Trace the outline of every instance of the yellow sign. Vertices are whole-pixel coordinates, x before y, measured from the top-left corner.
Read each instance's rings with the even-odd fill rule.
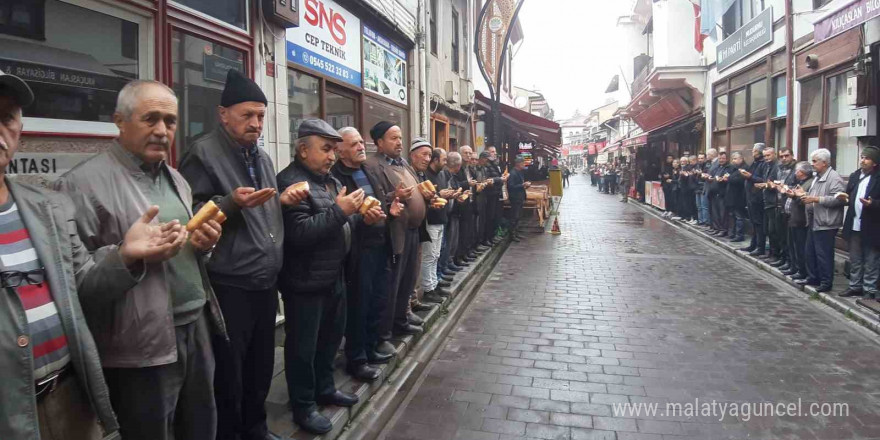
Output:
[[[475,144],[475,148],[479,149],[484,147],[485,143],[485,139],[484,136],[477,136],[476,139]]]
[[[562,171],[558,169],[549,169],[550,185],[551,196],[563,196]]]

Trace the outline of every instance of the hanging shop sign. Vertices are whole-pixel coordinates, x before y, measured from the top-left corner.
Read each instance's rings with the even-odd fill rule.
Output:
[[[391,42],[365,25],[363,29],[363,54],[364,58],[363,71],[363,88],[384,97],[403,104],[407,104],[407,88],[406,75],[407,69],[406,54],[402,49]]]
[[[18,152],[7,166],[7,174],[12,175],[35,175],[58,176],[70,170],[83,161],[93,156],[93,154],[87,153],[42,153]]]
[[[633,147],[647,144],[647,134],[636,137],[627,139],[622,141],[622,145],[625,147]]]
[[[240,60],[235,60],[219,56],[214,54],[204,53],[203,58],[203,80],[225,84],[227,74],[229,70],[235,70],[244,73],[244,63]]]
[[[9,74],[15,75],[26,81],[47,83],[57,85],[79,88],[112,91],[118,91],[127,83],[127,79],[114,76],[108,70],[107,74],[69,69],[64,67],[44,65],[10,60],[0,59],[0,70]]]
[[[856,27],[873,18],[880,16],[880,1],[876,0],[859,0],[839,10],[828,15],[814,23],[814,41],[818,43],[828,39],[845,31]]]
[[[757,16],[746,24],[741,27],[718,45],[716,50],[717,70],[721,71],[773,41],[773,20],[772,7],[768,7]]]
[[[286,30],[287,61],[324,73],[328,76],[361,88],[361,24],[358,18],[331,0],[299,0],[303,2],[300,11],[300,27]]]

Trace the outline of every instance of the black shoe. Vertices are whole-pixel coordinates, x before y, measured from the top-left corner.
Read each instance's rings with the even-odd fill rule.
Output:
[[[514,235],[511,237],[512,241],[517,242],[521,242],[521,237],[517,236],[518,235]]]
[[[421,317],[411,312],[407,312],[407,319],[410,324],[418,326],[423,325],[424,321]]]
[[[458,259],[455,263],[457,267],[458,267],[462,270],[470,265],[470,263],[469,262],[464,260],[465,259]]]
[[[371,382],[379,378],[381,374],[381,370],[379,368],[373,367],[366,363],[358,365],[347,368],[348,374],[357,379],[363,381],[367,382]]]
[[[789,262],[785,262],[783,265],[778,267],[778,271],[779,269],[783,273],[788,271],[791,270],[791,266]]]
[[[294,422],[298,424],[302,429],[313,434],[324,434],[332,430],[332,425],[331,421],[316,410],[303,414],[294,411]]]
[[[468,262],[472,262],[476,261],[479,257],[476,253],[472,252],[465,257],[465,258]]]
[[[423,294],[422,301],[426,303],[430,303],[441,304],[444,302],[444,298],[441,297],[435,293],[434,292],[436,291],[432,291]]]
[[[816,291],[821,293],[828,292],[832,290],[832,286],[829,284],[820,284],[816,289]]]
[[[845,297],[862,296],[864,292],[861,290],[856,290],[851,288],[847,288],[845,291],[839,294],[840,297]]]
[[[749,253],[753,252],[755,249],[755,247],[751,246],[747,247],[736,249],[739,251]]]
[[[723,238],[728,236],[727,232],[723,232],[723,231],[719,233],[716,236],[720,238]]]
[[[412,305],[411,306],[412,311],[416,312],[429,311],[433,309],[434,305],[430,304],[426,304],[421,302],[417,302]]]
[[[798,273],[797,270],[798,269],[790,268],[782,272],[782,274],[789,277],[793,276]]]
[[[798,272],[793,275],[790,278],[796,282],[800,280],[803,280],[807,278],[807,275],[799,272]]]
[[[344,407],[350,407],[358,403],[359,399],[356,395],[336,390],[335,392],[329,395],[319,396],[315,399],[317,404],[324,406],[334,405]]]
[[[764,256],[764,252],[761,250],[757,250],[757,249],[752,251],[747,255],[755,257],[760,257]]]
[[[447,267],[446,271],[453,273],[453,274],[462,271],[464,268],[460,266],[457,262],[453,262],[455,263],[450,263]]]
[[[787,263],[784,259],[776,259],[778,260],[770,261],[768,264],[773,267],[777,267],[775,268],[781,267]]]
[[[396,348],[393,344],[386,340],[384,341],[378,342],[377,346],[374,349],[375,353],[382,355],[396,355]]]
[[[438,287],[434,289],[433,293],[441,297],[448,297],[452,294],[451,293],[450,291],[442,288],[438,285]]]
[[[400,335],[413,335],[418,334],[424,331],[422,327],[409,324],[405,325],[407,326],[396,326],[394,329],[394,333]]]
[[[812,280],[808,278],[804,277],[806,278],[795,280],[796,284],[803,285],[814,286],[818,286],[820,283],[816,280]]]
[[[393,352],[389,353],[381,353],[374,351],[367,351],[367,359],[370,364],[386,364],[397,355]]]
[[[477,246],[475,250],[476,253],[480,254],[485,252],[489,250],[491,248],[483,244],[482,244],[478,246]]]
[[[438,282],[438,288],[444,288],[451,287],[452,283],[448,281],[442,280]]]
[[[457,272],[458,271],[454,271],[448,268],[440,272],[441,276],[449,277],[454,279],[455,276]]]
[[[454,279],[454,275],[449,275],[441,274],[439,278],[440,280],[448,282],[452,282]]]
[[[739,236],[737,237],[731,238],[731,243],[737,243],[745,241],[745,239],[743,236]]]

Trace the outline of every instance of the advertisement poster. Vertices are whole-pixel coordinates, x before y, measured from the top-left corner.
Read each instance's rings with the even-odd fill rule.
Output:
[[[659,209],[666,210],[665,201],[665,196],[662,187],[661,183],[654,181],[655,182],[650,182],[652,186],[651,187],[651,204]]]
[[[643,194],[645,195],[645,203],[649,205],[652,205],[652,191],[651,191],[653,184],[653,182],[649,181],[644,182],[644,186],[645,185]]]
[[[407,104],[406,70],[407,66],[405,52],[400,48],[365,25],[363,31],[363,52],[364,56],[363,71],[363,88],[384,97],[403,104]]]
[[[301,0],[300,12],[300,27],[286,30],[287,61],[321,72],[333,78],[358,87],[362,86],[360,57],[361,47],[361,24],[358,18],[331,0]]]

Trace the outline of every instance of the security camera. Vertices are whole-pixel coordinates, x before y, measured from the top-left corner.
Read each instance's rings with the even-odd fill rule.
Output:
[[[814,54],[808,54],[805,60],[807,68],[813,69],[817,68],[819,64],[819,59],[818,55]]]

